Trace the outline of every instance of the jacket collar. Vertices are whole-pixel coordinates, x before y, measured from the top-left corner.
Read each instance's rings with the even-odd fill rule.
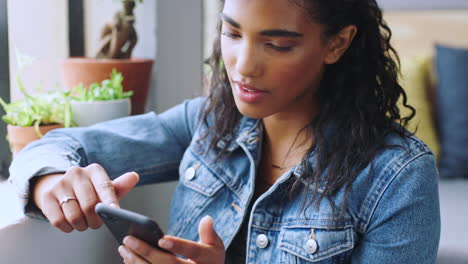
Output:
[[[263,132],[263,127],[261,119],[255,119],[243,116],[232,134],[233,135],[226,135],[218,142],[217,147],[221,149],[225,147],[228,143],[227,151],[231,152],[235,150],[239,147],[242,142],[247,142],[247,143],[251,142],[255,140],[253,143],[259,142],[262,136]],[[256,145],[254,144],[247,144],[250,145]]]
[[[239,145],[245,143],[248,148],[254,148],[258,146],[257,144],[249,144],[254,138],[257,141],[252,143],[261,142],[263,134],[263,127],[261,119],[255,119],[243,116],[232,134],[233,135],[226,135],[218,142],[217,146],[220,150],[227,144],[229,144],[226,150],[229,152],[232,152],[241,146]],[[301,181],[305,185],[307,185],[307,181],[301,178],[305,170],[304,165],[301,163],[293,168],[291,172],[293,176]],[[316,150],[314,150],[307,159],[311,165],[313,170],[317,164]],[[329,135],[334,131],[334,126],[329,126],[326,130],[326,134]],[[310,191],[316,188],[314,183],[309,186]],[[323,188],[321,185],[318,189],[319,192],[323,192]],[[234,140],[230,139],[234,138]],[[231,142],[229,143],[229,139]]]

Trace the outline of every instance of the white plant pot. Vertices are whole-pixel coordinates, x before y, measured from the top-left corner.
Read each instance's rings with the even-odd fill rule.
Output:
[[[91,102],[77,101],[71,101],[71,106],[73,114],[73,119],[77,124],[79,126],[89,126],[101,122],[128,116],[130,115],[131,107],[131,103],[129,98],[125,99],[114,100],[104,101],[95,101]]]

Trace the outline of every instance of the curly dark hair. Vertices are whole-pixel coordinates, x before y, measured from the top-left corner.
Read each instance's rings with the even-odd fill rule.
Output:
[[[292,195],[304,179],[308,185],[314,184],[311,205],[314,200],[318,205],[324,197],[331,201],[330,197],[344,187],[344,201],[355,178],[365,167],[372,166],[372,161],[380,151],[391,146],[385,144],[385,137],[392,132],[404,137],[411,135],[404,127],[415,116],[415,109],[407,104],[407,96],[398,82],[399,66],[399,56],[390,43],[391,31],[382,17],[382,12],[375,0],[329,0],[325,1],[309,0],[288,0],[304,8],[312,20],[322,25],[324,38],[329,38],[335,35],[348,25],[355,25],[358,31],[349,48],[337,63],[325,66],[324,75],[316,93],[319,104],[319,112],[311,123],[306,128],[314,143],[307,152],[303,160],[304,170],[301,178],[296,180],[291,190]],[[226,135],[232,134],[242,116],[236,107],[226,71],[222,60],[219,36],[215,41],[212,54],[207,62],[211,69],[209,103],[204,111],[203,121],[208,125],[208,115],[223,116],[214,120],[214,124],[210,127],[213,137],[210,145],[211,149]],[[403,107],[410,109],[410,114],[402,118],[397,102],[401,96]],[[313,170],[308,158],[315,151],[317,162]],[[335,131],[347,131],[329,134],[326,130],[331,124]],[[346,207],[346,202],[342,202],[340,218]]]

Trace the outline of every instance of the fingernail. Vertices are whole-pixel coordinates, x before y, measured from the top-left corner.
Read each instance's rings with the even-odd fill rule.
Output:
[[[130,172],[128,172],[121,176],[128,176],[132,175],[136,176],[136,177],[139,181],[139,174],[134,171]]]
[[[118,204],[115,203],[111,203],[109,206],[117,208],[119,208]]]
[[[122,246],[122,245],[118,247],[118,251],[121,256],[123,257],[125,256],[127,252],[124,246]]]
[[[123,244],[131,248],[135,248],[136,242],[132,237],[128,236],[126,236],[123,240]]]
[[[165,239],[161,239],[158,241],[158,245],[162,248],[167,249],[171,249],[173,246],[173,242]]]
[[[209,221],[213,222],[213,220],[211,216],[207,215],[203,217],[201,221]]]

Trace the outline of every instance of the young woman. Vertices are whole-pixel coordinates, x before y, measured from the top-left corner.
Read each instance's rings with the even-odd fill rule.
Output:
[[[127,237],[118,251],[127,263],[434,263],[437,253],[440,227],[436,168],[433,155],[426,145],[402,128],[415,112],[406,102],[406,95],[397,81],[397,56],[390,44],[390,31],[375,0],[224,0],[221,16],[220,34],[209,62],[212,68],[210,97],[190,100],[159,115],[151,113],[108,122],[87,128],[60,129],[52,132],[20,153],[11,166],[12,179],[21,191],[27,213],[45,216],[54,226],[65,232],[99,227],[101,222],[94,212],[94,205],[100,201],[118,206],[118,200],[138,183],[145,184],[178,179],[180,183],[175,193],[170,216],[169,234],[159,241],[159,245],[175,254],[165,253],[133,237]],[[413,111],[410,117],[401,117],[397,102],[401,97],[404,106]]]

